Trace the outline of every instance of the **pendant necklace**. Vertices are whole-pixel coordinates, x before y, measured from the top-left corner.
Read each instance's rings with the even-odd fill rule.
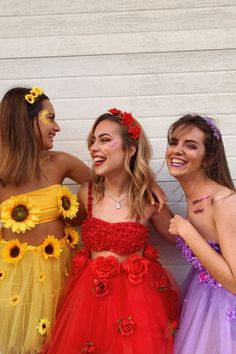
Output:
[[[113,195],[107,190],[106,191],[107,193],[111,200],[112,199],[116,204],[116,209],[121,209],[122,205],[121,203],[127,198],[128,193],[127,192],[123,198],[119,200],[115,199]]]

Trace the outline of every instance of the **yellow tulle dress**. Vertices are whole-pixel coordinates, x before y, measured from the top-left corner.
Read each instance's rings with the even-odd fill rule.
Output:
[[[0,218],[2,227],[9,228],[16,234],[16,238],[9,241],[4,240],[1,232],[0,237],[0,354],[24,354],[39,353],[42,346],[53,325],[55,319],[58,302],[70,269],[71,258],[74,250],[77,246],[79,237],[77,230],[65,225],[64,233],[60,240],[52,235],[46,235],[42,244],[35,246],[19,241],[21,233],[34,228],[40,223],[45,223],[56,219],[62,216],[72,218],[78,210],[78,204],[75,197],[67,188],[60,185],[53,185],[9,198],[0,204]]]

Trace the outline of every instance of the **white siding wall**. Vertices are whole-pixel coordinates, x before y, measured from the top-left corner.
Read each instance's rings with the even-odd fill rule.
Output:
[[[157,178],[167,193],[172,207],[174,211],[184,214],[185,205],[181,198],[183,194],[177,184],[168,174],[166,168],[163,164],[166,145],[166,134],[168,127],[176,118],[188,112],[197,112],[215,117],[222,131],[231,172],[236,180],[235,120],[236,104],[236,0],[103,0],[40,0],[36,1],[0,0],[0,95],[10,88],[17,85],[37,85],[43,87],[54,103],[62,130],[57,139],[55,148],[73,153],[89,163],[89,158],[85,141],[93,120],[112,106],[133,112],[143,125],[152,143],[154,151],[152,165],[157,174]],[[181,283],[187,268],[172,246],[158,239],[153,233],[153,240],[161,244],[163,261],[175,274]]]

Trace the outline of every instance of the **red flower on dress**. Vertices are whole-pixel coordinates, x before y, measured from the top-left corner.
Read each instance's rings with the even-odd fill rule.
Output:
[[[132,335],[134,331],[135,325],[134,321],[133,321],[132,317],[128,317],[128,319],[124,319],[118,320],[118,331],[121,335],[128,336]]]
[[[72,262],[72,270],[74,274],[78,273],[80,271],[84,268],[90,257],[90,252],[85,248],[81,250],[73,257]]]
[[[145,246],[144,251],[144,256],[148,259],[154,261],[158,258],[159,258],[159,253],[157,249],[150,244],[149,244]]]
[[[120,264],[116,258],[112,256],[105,257],[101,256],[98,256],[92,263],[91,268],[92,272],[96,274],[97,277],[102,278],[107,278],[111,276],[111,275],[115,275],[119,273],[120,271]]]
[[[89,342],[85,343],[84,347],[83,347],[81,352],[84,353],[95,353],[95,348],[92,344],[92,342]]]
[[[169,321],[168,326],[170,328],[172,336],[173,335],[174,335],[178,327],[178,322],[175,320],[171,320],[173,321]]]
[[[144,274],[146,274],[148,270],[149,260],[141,256],[137,255],[130,255],[122,264],[123,269],[128,273],[128,278],[130,282],[134,284],[138,284],[142,282],[142,278]]]
[[[93,290],[95,295],[99,297],[101,297],[107,295],[109,291],[109,283],[108,279],[95,279],[94,282],[94,286]]]
[[[168,287],[169,283],[169,281],[168,277],[164,274],[159,274],[156,276],[155,283],[155,287],[159,290],[163,290]]]

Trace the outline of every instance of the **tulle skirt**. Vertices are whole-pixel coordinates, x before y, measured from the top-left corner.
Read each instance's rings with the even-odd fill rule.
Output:
[[[52,240],[51,245],[42,245],[37,247],[26,244],[22,244],[17,240],[13,240],[9,242],[0,239],[0,354],[27,354],[38,353],[43,343],[53,324],[56,313],[56,309],[61,292],[69,271],[71,262],[71,247],[64,242],[60,241],[60,248],[56,248],[57,243]]]
[[[177,326],[178,316],[178,292],[176,286],[172,281],[167,273],[158,262],[141,256],[132,255],[121,264],[113,257],[98,257],[94,260],[90,259],[88,251],[82,250],[73,258],[73,274],[70,280],[64,303],[59,313],[51,339],[44,349],[43,353],[58,354],[72,354],[85,353],[108,354],[173,354],[173,335]]]
[[[236,354],[236,295],[234,295],[222,287],[213,287],[206,283],[200,283],[198,276],[196,271],[192,269],[187,278],[184,285],[185,290],[183,306],[180,322],[180,326],[175,339],[175,354]]]

